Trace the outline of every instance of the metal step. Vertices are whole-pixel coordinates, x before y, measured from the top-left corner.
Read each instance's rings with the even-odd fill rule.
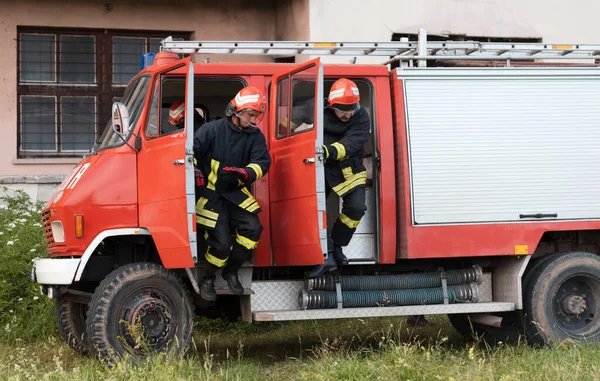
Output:
[[[326,309],[302,310],[290,310],[260,311],[251,313],[254,321],[276,321],[325,319],[340,318],[356,318],[394,316],[425,315],[442,314],[469,313],[488,313],[497,312],[514,311],[515,307],[514,303],[502,302],[489,302],[487,303],[465,303],[433,305],[386,307],[358,308]]]

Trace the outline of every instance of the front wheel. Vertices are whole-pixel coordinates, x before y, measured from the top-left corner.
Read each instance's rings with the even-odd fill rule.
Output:
[[[84,355],[88,355],[89,351],[86,329],[85,328],[88,305],[86,304],[74,301],[65,296],[60,296],[56,299],[55,310],[55,316],[59,332],[64,341],[74,350]]]
[[[135,360],[142,359],[152,353],[172,351],[176,354],[183,354],[189,346],[192,337],[194,321],[193,307],[188,290],[179,277],[172,272],[156,264],[150,263],[132,263],[116,269],[105,278],[97,288],[90,302],[86,324],[90,346],[99,358],[104,359],[120,358],[127,354]]]
[[[559,343],[571,340],[585,340],[591,342],[600,341],[600,257],[591,253],[576,252],[554,257],[528,275],[527,284],[524,295],[525,330],[529,343],[542,345]]]

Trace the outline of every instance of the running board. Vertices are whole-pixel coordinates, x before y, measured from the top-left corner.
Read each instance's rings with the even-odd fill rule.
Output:
[[[259,311],[251,313],[254,321],[276,321],[325,319],[344,318],[356,318],[394,316],[425,315],[467,313],[487,313],[511,311],[515,311],[515,304],[507,302],[490,302],[486,303],[462,303],[443,305],[418,305],[391,307],[349,308],[333,309],[290,310],[264,311]]]

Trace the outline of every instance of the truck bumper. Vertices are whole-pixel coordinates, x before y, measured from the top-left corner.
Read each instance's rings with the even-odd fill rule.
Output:
[[[34,283],[38,283],[42,285],[68,285],[72,284],[81,261],[81,258],[37,258],[33,260],[31,272],[31,279]]]

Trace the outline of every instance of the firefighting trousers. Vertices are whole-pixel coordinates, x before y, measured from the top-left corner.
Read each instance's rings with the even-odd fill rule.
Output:
[[[197,208],[197,232],[204,230],[204,234],[206,251],[204,255],[208,263],[218,267],[224,267],[227,263],[232,270],[238,270],[250,257],[257,245],[263,228],[256,214],[251,213],[224,199],[213,201],[210,209],[203,212]],[[205,218],[204,223],[199,223],[198,216],[210,214],[212,223],[207,223]],[[198,242],[203,239],[199,235]],[[202,243],[197,246],[202,248]],[[199,252],[199,256],[203,254]]]
[[[331,238],[335,244],[342,246],[347,246],[349,243],[361,219],[364,215],[366,211],[365,199],[366,195],[365,187],[358,187],[342,197],[343,202],[341,211],[331,230]],[[331,193],[331,189],[327,183],[326,190],[326,198]]]

